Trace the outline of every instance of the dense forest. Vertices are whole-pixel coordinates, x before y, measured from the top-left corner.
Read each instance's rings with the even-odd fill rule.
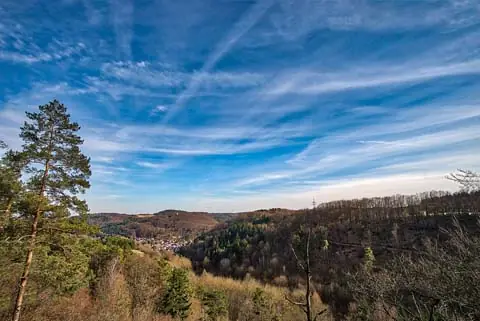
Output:
[[[78,134],[80,126],[71,120],[66,107],[55,100],[28,114],[20,135],[24,145],[17,151],[3,144],[0,167],[0,320],[128,321],[167,320],[251,320],[255,321],[328,320],[480,320],[480,241],[479,237],[480,185],[478,174],[465,170],[449,176],[463,188],[459,193],[436,192],[408,195],[330,202],[299,211],[273,209],[228,216],[228,221],[220,223],[213,217],[204,213],[191,214],[174,211],[126,218],[110,214],[89,215],[88,204],[80,197],[90,185],[90,160],[81,150],[83,141]],[[135,240],[136,234],[151,238],[181,230],[195,239],[180,250],[180,255],[165,251],[155,251]]]

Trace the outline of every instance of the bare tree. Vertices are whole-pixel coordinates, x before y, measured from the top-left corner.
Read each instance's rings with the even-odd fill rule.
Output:
[[[468,192],[480,190],[480,174],[469,170],[458,169],[456,173],[454,173],[450,174],[447,178],[457,183],[461,186],[463,191]]]
[[[301,271],[304,276],[306,283],[305,295],[303,301],[299,302],[293,300],[286,295],[285,298],[288,302],[301,308],[305,314],[307,321],[316,321],[318,317],[324,314],[328,310],[326,309],[315,313],[312,304],[312,299],[314,292],[312,284],[311,254],[312,232],[311,218],[309,216],[309,211],[305,211],[305,225],[301,226],[299,232],[290,244],[290,248]],[[315,208],[315,202],[314,204],[314,210]]]

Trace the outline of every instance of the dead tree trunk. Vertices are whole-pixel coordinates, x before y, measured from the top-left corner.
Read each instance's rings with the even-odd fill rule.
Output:
[[[292,300],[286,295],[285,298],[287,301],[301,308],[305,314],[306,318],[306,321],[316,321],[319,316],[325,313],[328,309],[325,309],[315,314],[313,310],[312,303],[312,298],[313,294],[312,283],[311,260],[310,251],[311,235],[312,231],[310,219],[308,218],[306,213],[306,217],[307,229],[307,234],[303,245],[305,250],[304,258],[303,259],[298,256],[293,244],[290,244],[291,250],[296,260],[297,264],[301,270],[305,277],[306,283],[306,287],[305,296],[304,302],[296,302]]]

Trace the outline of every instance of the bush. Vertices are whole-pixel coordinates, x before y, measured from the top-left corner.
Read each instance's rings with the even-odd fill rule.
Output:
[[[199,291],[199,295],[204,312],[205,315],[204,318],[205,321],[215,321],[220,320],[227,316],[228,312],[227,299],[225,295],[222,291],[217,290],[200,288]]]
[[[397,256],[385,269],[363,269],[351,276],[348,283],[358,308],[369,320],[380,311],[398,320],[480,320],[480,306],[477,301],[480,296],[480,238],[468,234],[456,219],[453,230],[443,231],[444,237],[448,237],[448,241],[441,246],[430,241],[425,241],[425,251],[410,251]]]

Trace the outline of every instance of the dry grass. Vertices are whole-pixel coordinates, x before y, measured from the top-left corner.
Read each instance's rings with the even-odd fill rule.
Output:
[[[285,298],[286,295],[299,301],[304,295],[304,291],[298,290],[290,293],[286,288],[263,284],[253,279],[241,280],[237,280],[225,277],[216,276],[205,272],[200,276],[192,274],[189,276],[193,284],[222,291],[226,294],[228,302],[228,307],[230,320],[250,320],[252,316],[253,305],[252,300],[253,294],[258,287],[263,290],[271,305],[271,314],[279,314],[279,320],[304,320],[305,316],[299,308],[288,303]],[[322,311],[328,307],[321,302],[319,295],[315,294],[313,298],[314,307],[316,311]],[[329,316],[325,316],[324,320],[329,320]]]
[[[163,256],[175,267],[179,268],[183,268],[191,270],[192,266],[191,261],[187,258],[176,255],[174,253],[167,251],[163,251]]]

